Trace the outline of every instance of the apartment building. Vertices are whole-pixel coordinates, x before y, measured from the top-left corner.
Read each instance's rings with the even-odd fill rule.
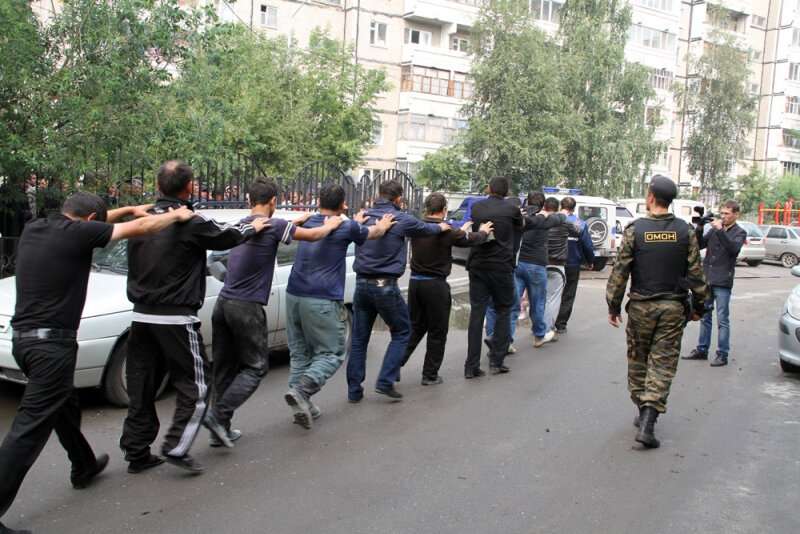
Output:
[[[467,123],[458,111],[473,90],[469,79],[470,59],[467,54],[471,28],[482,0],[236,0],[185,0],[188,5],[213,5],[222,20],[244,24],[270,37],[281,35],[293,37],[297,53],[304,53],[310,33],[316,27],[322,27],[354,47],[353,60],[369,68],[384,68],[393,87],[378,98],[372,148],[365,155],[363,168],[352,170],[359,176],[394,167],[414,173],[423,155],[451,143]],[[732,175],[746,173],[751,164],[771,173],[800,172],[800,0],[628,0],[633,14],[626,47],[627,58],[655,69],[650,81],[658,97],[648,106],[646,120],[659,115],[662,123],[655,134],[668,146],[653,165],[652,171],[669,176],[690,192],[699,186],[689,172],[683,147],[687,133],[681,121],[681,110],[671,91],[673,83],[683,83],[691,74],[687,54],[700,55],[710,43],[712,27],[737,36],[750,55],[752,74],[748,89],[758,97],[757,125],[750,134],[746,158],[732,170]],[[557,30],[563,0],[529,0],[537,24],[550,33]],[[36,0],[43,18],[61,3],[53,0]]]

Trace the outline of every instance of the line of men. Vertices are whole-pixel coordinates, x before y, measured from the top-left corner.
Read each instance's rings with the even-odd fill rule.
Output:
[[[374,391],[396,401],[403,397],[395,388],[401,368],[427,332],[428,344],[422,378],[423,386],[443,383],[440,375],[450,307],[451,246],[471,246],[468,262],[471,309],[465,379],[484,375],[480,365],[481,336],[486,308],[492,299],[496,316],[488,354],[491,373],[508,373],[504,362],[511,336],[510,308],[526,287],[531,295],[531,317],[541,312],[541,287],[514,277],[518,254],[555,227],[558,242],[548,242],[550,264],[561,267],[566,263],[567,234],[582,232],[549,198],[544,200],[542,210],[525,213],[504,199],[510,186],[504,177],[495,177],[489,185],[489,198],[473,206],[474,232],[446,224],[447,202],[438,192],[426,198],[427,217],[421,221],[403,211],[402,187],[395,180],[382,183],[372,208],[345,222],[340,215],[346,209],[342,187],[325,185],[319,192],[319,213],[288,222],[274,217],[277,191],[272,181],[257,179],[248,190],[253,213],[237,224],[222,224],[191,211],[192,168],[179,161],[169,161],[158,171],[159,200],[153,205],[107,211],[101,197],[82,192],[66,201],[62,213],[30,223],[20,242],[17,309],[12,321],[14,356],[29,380],[18,413],[0,448],[0,517],[9,509],[24,478],[54,429],[72,462],[71,482],[76,489],[84,488],[108,465],[108,455],[96,456],[80,431],[80,412],[72,380],[77,350],[77,329],[86,294],[92,249],[128,237],[128,297],[133,306],[126,375],[130,403],[120,442],[130,473],[137,474],[167,462],[197,474],[205,469],[188,453],[201,425],[211,430],[210,445],[231,447],[242,433],[230,427],[234,412],[254,393],[267,370],[267,326],[263,308],[270,292],[277,246],[301,240],[287,288],[287,333],[291,355],[290,389],[284,396],[293,413],[293,421],[308,429],[322,411],[310,399],[341,366],[346,356],[347,310],[343,304],[347,247],[356,244],[352,339],[347,369],[348,399],[355,404],[363,398],[367,347],[375,318],[380,315],[392,333]],[[230,250],[227,277],[212,315],[215,404],[209,409],[212,375],[199,328],[198,312],[205,295],[205,257],[207,250]],[[158,362],[165,361],[177,393],[175,410],[158,457],[150,451],[160,426],[155,407]],[[409,292],[410,314],[397,283],[407,262],[405,240],[410,237],[414,254]],[[548,332],[532,329],[539,345],[550,335],[561,306],[554,306]],[[564,269],[555,269],[555,292],[563,289]],[[110,225],[128,214],[140,217],[131,222]],[[0,532],[15,532],[0,523]]]

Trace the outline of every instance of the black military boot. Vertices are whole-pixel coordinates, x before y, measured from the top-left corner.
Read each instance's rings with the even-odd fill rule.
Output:
[[[658,416],[658,413],[653,407],[647,406],[642,408],[640,418],[640,426],[635,438],[636,441],[642,443],[645,447],[652,448],[658,448],[660,445],[660,441],[654,436],[654,425]]]
[[[638,428],[639,427],[640,427],[642,411],[643,411],[643,407],[639,407],[639,412],[635,417],[633,421],[633,425]]]
[[[310,430],[313,417],[312,412],[312,404],[309,398],[321,389],[319,385],[310,377],[303,375],[298,381],[297,385],[285,394],[285,400],[290,407],[294,410],[293,422],[299,424],[305,428]]]

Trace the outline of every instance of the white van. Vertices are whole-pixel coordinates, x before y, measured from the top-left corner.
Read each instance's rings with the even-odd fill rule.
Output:
[[[675,199],[670,205],[670,212],[689,223],[691,223],[691,218],[699,215],[694,209],[696,207],[702,207],[705,211],[705,205],[701,202],[685,199]],[[621,199],[617,202],[622,206],[627,207],[635,217],[641,217],[646,215],[646,210],[645,199],[641,198],[629,198],[627,199]]]

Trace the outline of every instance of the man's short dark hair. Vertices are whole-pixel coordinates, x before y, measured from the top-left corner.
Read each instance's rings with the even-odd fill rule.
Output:
[[[164,163],[160,168],[158,172],[157,179],[158,188],[162,195],[167,196],[176,196],[181,193],[188,183],[194,179],[194,173],[190,166],[183,162],[178,160],[172,160]]]
[[[65,202],[62,209],[62,213],[72,215],[76,217],[85,217],[93,213],[97,214],[96,220],[105,222],[107,219],[107,206],[105,201],[99,196],[95,194],[87,192],[79,192],[69,197]]]
[[[520,201],[519,197],[515,196],[511,196],[506,199],[507,202],[512,204],[516,207],[520,208],[522,206],[522,202]]]
[[[561,207],[566,210],[572,212],[574,211],[576,204],[576,202],[574,198],[567,196],[568,197],[564,197],[561,201]]]
[[[654,199],[654,203],[658,206],[664,208],[668,208],[671,203],[671,200],[667,200],[654,194],[651,188],[648,188],[646,194],[652,194]]]
[[[539,190],[528,193],[527,200],[528,206],[536,206],[543,207],[545,201],[545,197],[543,192]]]
[[[493,178],[490,182],[489,186],[491,190],[492,194],[500,197],[504,197],[508,195],[509,189],[509,183],[508,179],[504,176],[498,175]]]
[[[425,200],[425,208],[428,215],[437,214],[441,212],[445,209],[447,205],[447,201],[445,197],[442,193],[435,192],[428,195]]]
[[[733,213],[739,213],[740,211],[740,207],[739,203],[733,200],[728,200],[723,203],[722,206],[723,207],[731,209]]]
[[[329,184],[323,186],[319,191],[319,208],[329,210],[338,211],[345,201],[345,192],[343,188],[337,184]]]
[[[393,202],[403,194],[403,189],[400,183],[396,180],[389,180],[380,184],[379,189],[379,197],[386,200]]]
[[[543,207],[545,211],[551,212],[555,212],[559,210],[559,202],[557,198],[553,197],[548,197],[545,201]]]
[[[249,186],[248,193],[251,207],[261,204],[268,204],[277,194],[277,186],[273,181],[265,178],[258,178]]]

